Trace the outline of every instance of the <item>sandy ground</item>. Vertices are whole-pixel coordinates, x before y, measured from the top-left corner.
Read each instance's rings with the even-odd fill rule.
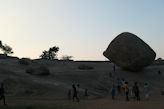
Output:
[[[74,61],[68,62],[51,61],[43,60],[31,60],[29,65],[24,65],[20,64],[18,59],[0,59],[0,82],[3,81],[5,82],[5,89],[9,106],[30,105],[34,105],[36,104],[41,105],[45,105],[45,107],[53,106],[55,104],[64,106],[72,107],[68,109],[156,109],[164,109],[164,96],[162,96],[160,92],[164,90],[164,73],[158,74],[158,70],[164,72],[164,66],[163,62],[158,62],[158,64],[154,64],[146,68],[142,71],[138,72],[131,72],[125,71],[118,67],[116,67],[116,72],[114,73],[112,68],[113,64],[109,62],[72,62]],[[110,95],[110,89],[112,84],[117,84],[117,78],[123,78],[129,82],[129,87],[133,87],[132,86],[136,80],[139,84],[141,95],[141,101],[139,102],[132,100],[130,102],[126,102],[124,96],[117,96],[116,100],[112,101]],[[65,99],[67,99],[67,93],[69,89],[73,89],[71,87],[73,83],[80,83],[80,93],[83,95],[85,87],[89,90],[89,96],[90,94],[89,100],[85,100],[81,97],[82,99],[80,103],[74,103]],[[43,66],[47,67],[50,71],[50,76],[41,76],[31,75],[26,73],[26,69],[33,67],[37,67],[39,66]],[[144,92],[143,87],[145,82],[148,82],[150,86],[151,96],[150,102],[144,99]],[[81,70],[77,68],[81,65],[84,65],[94,67],[90,70]]]
[[[66,109],[68,107],[68,109],[163,109],[164,105],[164,97],[162,98],[163,97],[153,100],[145,101],[147,100],[142,100],[139,102],[132,100],[131,100],[128,102],[127,102],[123,100],[112,100],[110,99],[112,98],[108,97],[103,99],[87,100],[81,100],[79,103],[70,101],[68,100],[54,100],[51,98],[42,99],[40,98],[12,98],[8,99],[8,107],[26,106],[26,107],[38,105],[39,106],[44,107],[48,109],[48,107],[52,107],[56,105],[58,105],[62,109]],[[1,109],[3,107],[1,103],[0,105]],[[66,107],[66,108],[62,108],[62,107]],[[152,97],[151,99],[153,99]]]

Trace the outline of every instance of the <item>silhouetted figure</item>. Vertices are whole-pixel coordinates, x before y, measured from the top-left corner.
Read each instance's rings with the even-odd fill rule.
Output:
[[[112,100],[116,99],[115,98],[116,90],[114,84],[111,89]]]
[[[111,72],[109,72],[109,77],[112,78],[113,77]]]
[[[121,93],[121,82],[119,78],[117,81],[117,89],[118,93]]]
[[[67,97],[68,95],[68,100],[71,100],[71,90],[69,88],[68,92]]]
[[[79,98],[78,98],[76,86],[74,84],[72,85],[73,91],[73,102],[76,98],[77,102],[79,102]]]
[[[161,71],[159,69],[158,74],[161,75]]]
[[[123,77],[121,82],[122,88],[125,84],[125,79]]]
[[[122,77],[121,82],[121,86],[122,90],[126,91],[125,90],[125,81]]]
[[[131,98],[135,99],[135,96],[133,91],[133,87],[129,87],[129,91],[130,97]]]
[[[148,83],[145,83],[144,87],[145,95],[146,100],[149,100],[150,93],[150,89]]]
[[[7,105],[5,100],[5,96],[4,93],[5,95],[4,85],[5,84],[1,83],[0,94],[0,100],[3,100],[3,104],[6,105]]]
[[[88,89],[85,89],[84,94],[84,96],[87,100],[89,95],[88,94]]]
[[[113,71],[115,74],[116,69],[115,64],[113,66]]]
[[[128,82],[125,82],[124,89],[126,96],[126,101],[129,101],[129,91]]]
[[[135,99],[137,99],[137,101],[140,101],[139,88],[138,84],[136,83],[138,82],[135,82],[133,87],[133,91],[135,94]]]
[[[80,84],[77,84],[77,96],[79,99],[80,102]]]

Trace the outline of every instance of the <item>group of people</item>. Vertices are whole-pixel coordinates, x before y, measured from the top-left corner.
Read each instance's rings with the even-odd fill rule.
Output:
[[[117,90],[118,94],[121,94],[121,90],[123,90],[126,100],[127,101],[129,101],[129,93],[130,95],[130,96],[134,98],[135,100],[140,101],[140,91],[139,86],[137,82],[134,82],[134,84],[130,89],[128,83],[128,82],[123,79],[122,78],[122,83],[118,78],[117,85]],[[145,98],[148,100],[150,95],[150,89],[148,83],[146,83],[145,82],[144,87]],[[113,99],[114,101],[116,94],[116,89],[114,84],[111,89],[112,100]]]
[[[70,88],[68,91],[68,99],[71,100],[72,99],[73,101],[77,100],[75,101],[80,102],[80,92],[79,87],[80,89],[80,84],[75,85],[74,83],[72,86],[72,92]],[[89,95],[88,94],[88,89],[85,89],[84,92],[84,96],[87,100]]]

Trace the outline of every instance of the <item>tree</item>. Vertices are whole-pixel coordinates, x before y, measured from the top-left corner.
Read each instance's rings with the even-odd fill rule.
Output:
[[[63,55],[61,59],[64,60],[72,60],[70,59],[74,57],[73,56],[69,56],[65,55],[64,56]]]
[[[2,42],[0,40],[0,49],[2,46]]]
[[[50,59],[50,60],[58,58],[57,57],[57,52],[59,51],[59,47],[55,46],[51,48],[50,47],[48,51],[44,50],[40,56],[42,59]]]
[[[42,59],[49,59],[49,55],[48,51],[44,50],[40,56]]]
[[[163,59],[160,57],[156,60],[161,61]]]
[[[9,54],[13,54],[12,48],[9,46],[5,44],[4,46],[0,40],[0,48],[3,52],[4,54],[8,55]]]

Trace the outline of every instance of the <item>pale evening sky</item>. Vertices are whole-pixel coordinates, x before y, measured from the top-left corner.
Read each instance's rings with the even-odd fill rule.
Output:
[[[38,58],[42,51],[48,49],[53,46],[58,46],[60,49],[58,55],[58,59],[63,55],[69,55],[74,57],[73,60],[107,60],[102,54],[112,39],[122,32],[130,32],[135,34],[138,36],[151,46],[156,52],[158,57],[164,58],[163,44],[164,38],[164,0],[0,0],[0,40],[4,43],[8,44],[12,47],[14,52],[13,56],[23,57]]]

